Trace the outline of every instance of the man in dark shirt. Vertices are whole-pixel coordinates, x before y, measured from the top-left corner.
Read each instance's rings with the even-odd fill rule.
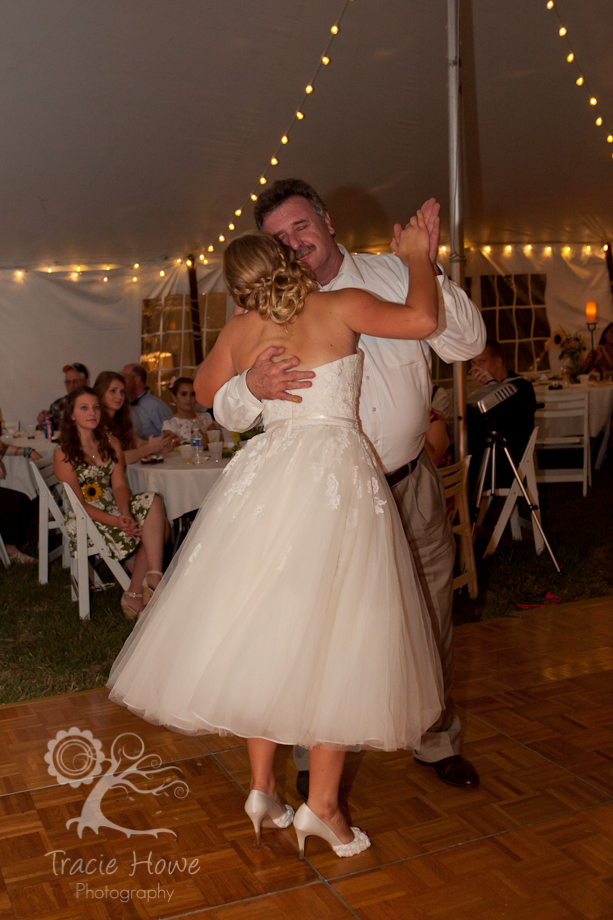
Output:
[[[518,392],[503,402],[494,410],[486,415],[488,419],[504,437],[515,465],[519,463],[534,427],[536,400],[532,384],[512,370],[506,369],[503,349],[497,341],[488,339],[484,351],[471,361],[471,376],[481,384],[495,387],[503,383],[513,383]],[[485,447],[488,430],[484,417],[476,407],[468,407],[468,452],[472,455],[469,477],[471,492],[477,479]],[[496,466],[496,486],[502,488],[507,488],[511,485],[513,474],[506,457],[498,450]]]

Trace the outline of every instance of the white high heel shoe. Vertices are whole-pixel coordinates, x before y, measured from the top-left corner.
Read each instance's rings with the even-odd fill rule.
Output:
[[[332,830],[304,803],[298,810],[294,818],[294,826],[298,840],[300,857],[304,858],[306,837],[311,835],[320,837],[328,842],[332,849],[338,857],[348,857],[356,855],[364,851],[371,846],[370,838],[357,827],[350,827],[354,834],[354,839],[350,843],[344,844]]]
[[[256,845],[260,846],[261,838],[261,827],[283,829],[288,827],[292,824],[294,817],[294,809],[288,804],[280,805],[265,793],[254,789],[250,793],[244,807],[246,813],[252,821],[256,835]]]

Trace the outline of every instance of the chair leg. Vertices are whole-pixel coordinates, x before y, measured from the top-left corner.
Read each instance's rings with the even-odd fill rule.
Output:
[[[39,495],[39,529],[38,552],[38,566],[39,584],[48,584],[49,552],[49,508],[47,494],[40,490]]]
[[[601,467],[608,449],[611,427],[611,419],[609,418],[603,432],[603,436],[594,467],[596,470],[600,470]]]

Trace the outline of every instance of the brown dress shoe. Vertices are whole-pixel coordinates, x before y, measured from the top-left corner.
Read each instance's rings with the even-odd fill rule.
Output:
[[[463,788],[475,788],[479,786],[480,781],[479,776],[473,764],[459,755],[453,755],[434,762],[425,762],[414,757],[415,761],[420,764],[434,769],[441,780],[452,786]]]

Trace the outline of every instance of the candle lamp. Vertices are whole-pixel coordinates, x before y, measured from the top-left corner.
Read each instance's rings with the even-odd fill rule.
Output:
[[[591,353],[594,354],[594,335],[597,325],[596,316],[597,318],[597,306],[596,302],[586,302],[586,314],[587,326],[591,336]]]

